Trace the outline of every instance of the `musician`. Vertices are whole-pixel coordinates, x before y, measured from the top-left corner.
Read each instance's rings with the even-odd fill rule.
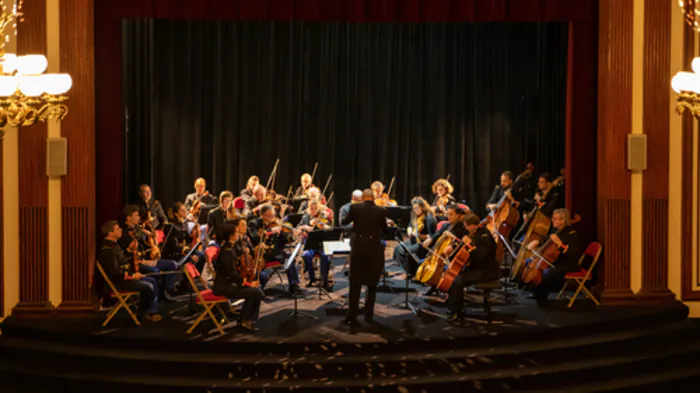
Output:
[[[243,214],[250,219],[251,219],[259,214],[259,211],[264,203],[266,203],[267,190],[263,185],[257,184],[253,190],[253,197],[245,201],[245,208]]]
[[[134,291],[139,293],[139,302],[138,311],[139,319],[154,322],[162,321],[162,316],[157,314],[158,306],[158,284],[155,277],[146,277],[138,272],[134,272],[133,265],[124,254],[123,249],[116,243],[122,236],[122,229],[116,220],[105,222],[101,227],[101,232],[105,237],[98,252],[97,261],[118,291]],[[95,269],[95,285],[98,295],[105,297],[109,297],[111,293],[109,286],[105,283],[101,274]]]
[[[455,198],[451,195],[454,191],[453,187],[449,181],[445,179],[438,179],[432,186],[432,191],[435,196],[435,199],[432,205],[433,210],[440,220],[444,220],[446,212],[446,206],[455,203]]]
[[[245,189],[241,191],[240,195],[243,200],[247,202],[247,201],[253,197],[253,191],[255,188],[260,182],[258,177],[256,176],[251,176],[248,180]]]
[[[557,291],[564,285],[564,278],[567,273],[578,271],[579,267],[578,262],[582,252],[578,235],[576,231],[570,226],[570,214],[568,210],[563,208],[554,210],[551,218],[552,222],[552,229],[547,238],[543,239],[542,245],[550,240],[557,246],[560,252],[559,256],[554,261],[550,261],[555,266],[546,269],[543,273],[542,281],[533,291],[533,296],[537,301],[538,305],[544,305],[550,292]],[[541,243],[535,239],[527,245],[528,249],[533,250]],[[531,261],[526,261],[526,264],[531,263]]]
[[[210,194],[206,189],[206,183],[205,179],[200,177],[201,178],[196,179],[194,184],[195,192],[187,195],[185,203],[187,214],[187,219],[190,221],[197,222],[199,217],[194,217],[192,209],[198,201],[201,209],[211,205],[215,205],[217,201],[216,197]]]
[[[207,231],[213,239],[217,240],[220,239],[219,233],[226,219],[227,213],[234,195],[229,191],[222,191],[219,196],[219,206],[210,212],[207,223]]]
[[[402,243],[407,249],[421,259],[425,257],[428,253],[427,249],[423,247],[422,242],[428,238],[435,235],[437,225],[437,221],[433,214],[432,210],[423,198],[417,197],[411,201],[412,207],[411,220],[408,229],[409,240]],[[413,277],[416,273],[418,266],[417,262],[412,259],[403,247],[399,246],[394,249],[394,260],[399,263],[410,277]]]
[[[245,299],[240,318],[241,318],[240,326],[252,332],[257,330],[253,324],[258,320],[261,301],[265,296],[257,281],[249,282],[240,273],[240,263],[246,263],[240,259],[247,253],[253,253],[244,240],[247,228],[246,222],[242,217],[227,221],[223,226],[221,233],[223,242],[220,252],[219,262],[216,272],[216,277],[213,289],[213,294],[233,299]]]
[[[192,232],[194,232],[196,223],[188,222],[186,218],[187,212],[185,205],[180,202],[176,202],[169,210],[170,226],[166,230],[165,241],[162,250],[162,257],[177,261],[181,260],[191,250],[193,243],[197,243],[192,238]],[[192,253],[189,259],[196,265],[200,272],[203,270],[205,260],[206,260],[205,254],[200,249]]]
[[[463,222],[463,218],[466,213],[462,208],[455,204],[447,205],[447,211],[446,216],[449,224],[443,224],[441,228],[434,233],[434,235],[429,235],[426,239],[422,241],[422,247],[427,248],[433,244],[434,239],[439,239],[446,231],[450,231],[455,237],[460,238],[466,235],[466,229]]]
[[[358,312],[358,306],[361,289],[363,285],[367,286],[365,305],[365,321],[373,324],[374,307],[376,296],[376,286],[384,269],[384,248],[382,244],[382,234],[388,232],[387,221],[387,210],[375,204],[373,191],[366,188],[363,192],[363,202],[351,206],[346,223],[353,225],[351,239],[351,259],[349,279],[350,283],[349,296],[349,310],[344,322],[350,325],[355,325]]]
[[[486,209],[489,211],[495,210],[497,207],[499,202],[507,191],[512,191],[513,181],[513,175],[511,171],[506,170],[501,174],[500,179],[500,184],[495,186],[493,191],[486,204]]]
[[[178,271],[178,264],[173,260],[160,258],[152,259],[150,254],[152,249],[149,245],[149,235],[141,228],[140,223],[141,218],[138,207],[133,205],[127,205],[124,210],[125,218],[122,228],[122,235],[118,242],[124,252],[133,257],[133,253],[129,251],[136,241],[137,253],[144,257],[138,265],[138,272],[144,274],[151,274],[165,272]],[[178,282],[178,275],[172,274],[163,275],[163,288],[162,292],[163,298],[172,302],[177,291],[176,286]],[[157,245],[155,247],[160,252]]]
[[[496,260],[496,248],[497,246],[492,234],[484,227],[480,227],[480,218],[476,215],[470,212],[464,220],[468,235],[461,237],[465,247],[469,247],[471,250],[468,265],[464,267],[461,273],[454,280],[449,290],[449,297],[447,302],[448,312],[448,321],[454,321],[463,317],[464,288],[469,285],[484,282],[494,281],[500,278],[499,264]]]
[[[144,184],[139,187],[139,200],[134,204],[138,206],[141,218],[141,222],[148,224],[152,227],[153,230],[157,230],[162,229],[167,222],[167,218],[162,206],[159,201],[153,199],[151,189],[149,185]],[[149,211],[151,216],[152,221],[148,223]]]
[[[308,198],[302,202],[300,206],[299,213],[305,212],[308,208],[308,202],[311,200],[316,200],[322,203],[320,204],[325,204],[325,198],[322,197],[320,189],[314,186],[309,188],[307,192]]]
[[[274,261],[284,263],[288,257],[284,250],[285,245],[293,240],[293,234],[282,231],[283,227],[275,217],[275,212],[274,207],[270,204],[264,204],[260,210],[260,217],[254,219],[248,223],[249,227],[248,233],[253,246],[260,245],[264,233],[266,238],[264,245],[266,248],[264,255],[265,262],[270,262]],[[286,271],[291,293],[295,294],[299,291],[298,287],[299,279],[295,264],[292,264]],[[269,278],[270,271],[262,271],[260,279],[261,288],[265,288],[264,287]]]
[[[382,206],[397,206],[396,202],[391,200],[388,194],[384,193],[384,186],[380,181],[376,181],[371,184],[371,190],[373,194],[375,204]]]
[[[293,197],[294,200],[300,200],[308,198],[308,190],[312,187],[316,187],[312,183],[312,178],[310,174],[304,173],[301,177],[301,185],[297,188]]]
[[[550,174],[545,172],[540,174],[538,178],[538,187],[539,191],[534,195],[535,202],[539,207],[539,211],[543,213],[546,217],[551,218],[553,211],[561,207],[562,207],[563,200],[559,188],[553,187],[547,195],[547,196],[543,198],[544,193],[552,186],[552,179]]]
[[[309,200],[308,207],[297,228],[307,233],[317,230],[322,230],[331,228],[331,222],[327,217],[323,208],[318,200]],[[328,281],[328,277],[331,263],[329,258],[324,252],[320,243],[318,249],[307,249],[302,254],[306,270],[309,274],[309,287],[313,286],[315,282],[315,270],[313,264],[313,260],[314,256],[319,255],[320,259],[320,269],[323,289],[329,290]]]
[[[351,196],[351,201],[343,205],[339,210],[339,219],[338,226],[345,226],[345,222],[349,213],[351,205],[362,202],[362,190],[354,190]]]

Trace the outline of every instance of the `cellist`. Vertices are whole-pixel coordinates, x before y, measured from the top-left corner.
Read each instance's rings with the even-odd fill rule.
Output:
[[[456,321],[464,316],[463,308],[464,288],[469,285],[481,282],[486,282],[499,279],[500,275],[498,262],[496,260],[496,243],[491,233],[484,227],[480,226],[480,218],[476,215],[471,213],[466,216],[464,221],[468,235],[461,237],[465,247],[469,247],[471,250],[468,263],[454,280],[449,290],[449,297],[447,302],[448,312],[448,321]]]
[[[495,186],[493,192],[488,200],[485,208],[489,211],[496,209],[499,201],[501,200],[505,193],[505,192],[512,191],[513,179],[513,175],[511,171],[506,170],[501,174],[500,179],[500,184]]]
[[[264,298],[264,294],[256,281],[249,281],[240,274],[241,270],[245,271],[245,266],[241,269],[240,263],[246,263],[240,259],[247,253],[253,253],[245,237],[247,229],[246,221],[241,218],[236,218],[225,223],[220,233],[223,241],[220,253],[213,290],[213,294],[233,299],[245,299],[240,318],[240,326],[249,331],[257,331],[254,325],[259,316],[261,300]]]
[[[546,172],[539,174],[538,181],[538,190],[534,197],[536,204],[540,206],[539,211],[549,218],[551,218],[553,211],[561,207],[562,200],[559,188],[553,187],[546,197],[542,198],[542,196],[552,185],[552,178],[550,174]]]
[[[534,289],[532,297],[536,299],[539,306],[543,306],[546,302],[549,293],[558,290],[563,286],[564,278],[567,273],[574,272],[579,269],[578,263],[581,253],[580,243],[577,232],[570,225],[570,212],[566,209],[556,209],[551,216],[552,228],[549,235],[545,238],[541,244],[544,244],[550,239],[558,248],[560,253],[556,260],[552,261],[554,267],[547,268],[543,273],[542,280],[540,284]],[[527,245],[528,249],[532,250],[540,245],[540,241],[534,240]],[[532,263],[529,259],[525,264]]]
[[[467,234],[463,220],[466,213],[461,207],[456,204],[447,205],[447,211],[446,215],[448,222],[447,224],[442,224],[442,227],[436,231],[434,235],[428,237],[422,241],[422,247],[427,249],[433,245],[434,241],[440,238],[447,231],[451,232],[456,238],[460,239]],[[431,287],[425,294],[425,296],[430,296],[437,292],[437,288]],[[445,253],[450,260],[454,250],[449,246],[448,246]]]

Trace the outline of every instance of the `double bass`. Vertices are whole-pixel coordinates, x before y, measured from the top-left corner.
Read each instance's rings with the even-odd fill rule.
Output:
[[[523,284],[531,284],[536,287],[541,283],[544,270],[555,265],[552,264],[560,255],[559,247],[550,238],[536,251],[531,252],[536,256],[531,261],[531,263],[523,270],[522,277]],[[570,220],[570,225],[580,222],[581,217],[579,215],[575,215],[573,219]]]

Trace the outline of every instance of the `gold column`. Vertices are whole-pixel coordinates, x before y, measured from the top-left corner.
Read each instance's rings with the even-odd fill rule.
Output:
[[[643,134],[644,90],[644,33],[645,1],[635,1],[633,7],[633,39],[632,62],[632,120],[630,134]],[[636,294],[642,287],[642,242],[643,236],[642,229],[643,207],[642,203],[643,181],[643,175],[641,171],[631,171],[630,215],[630,287]]]

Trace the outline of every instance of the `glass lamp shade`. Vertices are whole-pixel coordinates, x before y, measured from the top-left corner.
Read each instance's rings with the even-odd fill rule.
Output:
[[[17,70],[19,74],[26,75],[37,75],[41,74],[47,69],[48,63],[46,57],[42,55],[27,55],[23,56],[19,56],[17,59]]]
[[[21,76],[17,78],[19,86],[20,91],[26,96],[31,97],[35,97],[39,96],[45,92],[45,83],[43,79],[44,75],[34,75],[32,76]]]
[[[17,64],[17,57],[15,54],[7,53],[2,57],[1,61],[2,69],[2,73],[7,74],[12,74],[16,70]]]
[[[72,85],[72,79],[69,74],[46,74],[41,76],[42,77],[46,93],[53,95],[58,95],[66,93],[70,89]]]
[[[679,72],[672,78],[671,85],[672,89],[676,92],[679,93],[683,91],[690,92],[700,93],[700,75],[694,73],[686,72]]]
[[[2,75],[0,78],[0,97],[10,97],[16,92],[17,88],[17,83],[16,79],[12,76]]]
[[[694,73],[700,74],[700,57],[697,57],[693,59],[691,63],[691,67]]]

